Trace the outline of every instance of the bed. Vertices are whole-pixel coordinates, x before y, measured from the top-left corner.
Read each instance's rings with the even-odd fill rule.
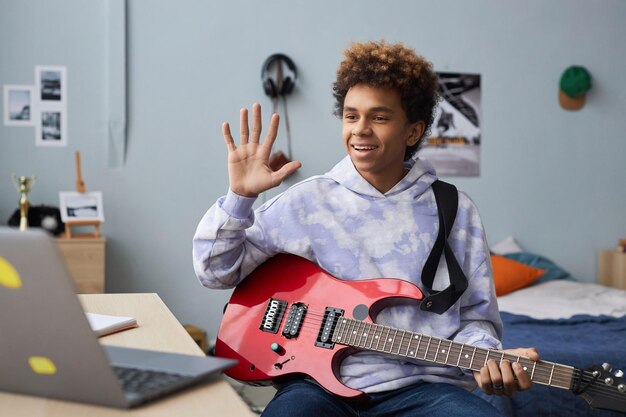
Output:
[[[587,395],[593,394],[596,401],[603,400],[612,402],[611,407],[617,407],[626,411],[626,392],[620,392],[616,386],[621,382],[626,383],[626,379],[614,374],[619,370],[626,370],[626,291],[586,282],[580,282],[548,258],[521,251],[492,255],[497,291],[499,280],[508,284],[506,291],[499,291],[498,300],[504,325],[503,348],[526,347],[533,346],[537,348],[543,360],[585,369],[592,365],[611,364],[611,371],[603,370],[600,378],[611,377],[614,383],[598,391],[595,384],[587,390]],[[626,414],[593,408],[581,397],[568,390],[535,384],[531,390],[518,393],[511,397],[489,397],[490,401],[507,417],[546,416],[550,417],[621,416]],[[522,276],[511,268],[525,268]],[[500,262],[510,262],[503,270]]]

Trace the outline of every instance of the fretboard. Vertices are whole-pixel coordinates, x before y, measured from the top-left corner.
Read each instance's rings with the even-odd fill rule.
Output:
[[[336,343],[388,354],[478,371],[485,365],[489,359],[493,359],[500,363],[504,360],[520,363],[525,371],[530,375],[532,382],[564,389],[570,389],[576,368],[545,361],[536,362],[524,357],[515,356],[500,350],[485,349],[448,340],[397,329],[373,323],[369,323],[342,317],[338,321],[332,336],[332,341]]]

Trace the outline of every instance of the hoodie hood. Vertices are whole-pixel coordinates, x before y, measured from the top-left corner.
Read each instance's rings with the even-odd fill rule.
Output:
[[[387,198],[408,192],[410,192],[412,198],[418,197],[426,191],[437,178],[435,170],[428,161],[420,159],[410,159],[405,162],[405,167],[409,171],[397,184],[384,194],[379,191],[361,176],[354,166],[349,156],[346,156],[326,174],[326,175],[346,188],[362,196],[376,199],[381,198]]]

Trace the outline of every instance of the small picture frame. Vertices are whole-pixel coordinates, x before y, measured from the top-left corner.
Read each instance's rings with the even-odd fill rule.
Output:
[[[35,67],[35,74],[37,98],[40,103],[45,104],[61,104],[67,102],[67,86],[66,82],[67,70],[65,66],[42,66],[40,65]]]
[[[40,108],[35,114],[36,121],[35,126],[36,146],[67,146],[67,125],[66,110],[59,108]]]
[[[81,193],[77,192],[65,192],[63,191],[59,193],[61,218],[64,223],[73,222],[84,222],[93,221],[104,222],[103,202],[102,193],[98,191]]]
[[[7,126],[33,126],[35,117],[33,104],[36,99],[34,86],[24,85],[3,85],[4,111],[4,124]]]

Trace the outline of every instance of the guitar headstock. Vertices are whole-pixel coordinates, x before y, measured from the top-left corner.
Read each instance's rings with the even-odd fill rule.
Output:
[[[587,401],[592,408],[603,409],[626,413],[626,381],[624,378],[624,373],[620,370],[613,372],[610,365],[606,363],[601,366],[593,366],[581,372],[581,376],[577,387],[574,391]]]

